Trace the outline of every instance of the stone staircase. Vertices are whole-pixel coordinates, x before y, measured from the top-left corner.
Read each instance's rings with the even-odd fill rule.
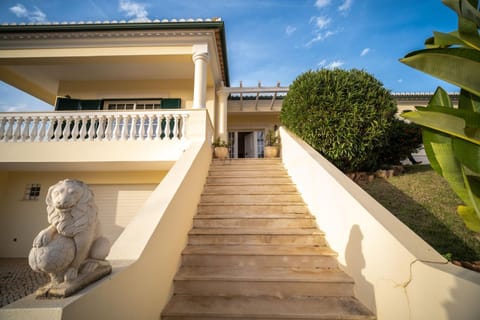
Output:
[[[314,218],[309,212],[284,168],[280,160],[254,159],[213,161],[189,237],[188,245],[183,251],[182,264],[174,280],[174,295],[163,311],[162,319],[192,319],[198,320],[217,319],[375,319],[374,315],[353,297],[353,280],[338,268],[336,254],[327,246],[323,233],[318,229]]]

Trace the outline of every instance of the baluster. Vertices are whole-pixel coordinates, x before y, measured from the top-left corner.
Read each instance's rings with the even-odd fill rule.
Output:
[[[0,120],[0,140],[3,140],[5,138],[5,134],[6,130],[5,131],[7,120],[5,117],[2,117]]]
[[[89,127],[88,130],[88,139],[89,141],[93,141],[95,138],[95,128],[97,121],[97,120],[96,116],[91,116],[89,121],[90,121]]]
[[[186,125],[187,127],[187,122],[188,114],[182,114],[181,117],[181,125],[180,123],[181,129],[181,139],[184,140],[186,139],[186,134],[187,130]]]
[[[174,118],[173,137],[171,138],[177,140],[179,139],[179,133],[178,131],[179,127],[180,115],[176,114],[173,116]]]
[[[140,128],[139,137],[142,141],[143,140],[145,139],[145,118],[148,117],[144,114],[140,116],[140,120],[141,120],[140,124]]]
[[[79,127],[81,124],[80,117],[77,115],[76,114],[73,118],[73,127],[71,131],[71,138],[73,141],[77,141],[79,137]]]
[[[115,140],[119,140],[121,132],[120,124],[121,125],[119,118],[119,116],[118,114],[114,116],[115,120],[114,126],[113,137]]]
[[[31,117],[27,116],[26,120],[25,118],[23,128],[21,128],[21,133],[20,140],[23,142],[27,141],[29,139],[30,135],[30,129]]]
[[[22,124],[24,120],[22,117],[20,117],[16,119],[15,124],[16,125],[13,136],[13,140],[14,142],[19,140],[21,137],[21,130]]]
[[[98,127],[96,132],[96,136],[95,140],[100,141],[102,141],[105,135],[105,126],[104,128],[105,117],[106,116],[102,115],[98,117]]]
[[[107,121],[106,134],[105,133],[106,137],[107,140],[111,140],[113,136],[113,124],[114,118],[113,120],[113,115],[111,115],[107,117]]]
[[[48,129],[45,137],[45,141],[50,141],[54,139],[54,130],[56,122],[57,122],[54,115],[50,117],[47,116],[45,117],[46,121],[45,126],[48,126]]]
[[[87,116],[85,115],[81,115],[81,126],[79,134],[79,140],[84,141],[85,141],[87,133]]]
[[[137,121],[138,115],[133,115],[131,118],[130,138],[130,140],[136,140],[137,138]]]
[[[29,141],[33,142],[36,141],[38,134],[39,118],[37,115],[33,120],[32,130],[31,130],[30,134]]]
[[[61,117],[57,118],[55,131],[54,132],[54,139],[55,141],[59,141],[61,136],[62,136],[62,131],[63,133],[62,126],[64,121],[64,117],[63,116],[59,116]]]
[[[8,126],[4,139],[4,141],[8,141],[12,139],[13,139],[13,130],[15,119],[16,118],[12,117],[8,120]]]
[[[154,115],[150,114],[148,116],[148,124],[147,135],[147,139],[153,139],[153,127]]]
[[[171,131],[171,125],[170,127],[171,117],[172,117],[170,114],[165,116],[165,139],[170,139]]]
[[[128,135],[129,131],[130,117],[129,115],[121,115],[123,124],[121,132],[121,140],[123,141],[128,140]]]
[[[70,127],[72,119],[70,116],[65,118],[65,125],[62,132],[62,141],[68,141],[70,137],[71,128]]]
[[[155,116],[156,121],[155,136],[155,140],[161,140],[162,129],[161,126],[162,120],[162,116],[163,115],[159,114]]]

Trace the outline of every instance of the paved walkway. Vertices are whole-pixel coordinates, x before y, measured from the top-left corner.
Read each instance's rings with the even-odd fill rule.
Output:
[[[0,308],[17,300],[34,292],[38,288],[49,281],[49,277],[44,274],[33,272],[29,266],[26,258],[15,258],[11,259],[5,258],[0,258]]]

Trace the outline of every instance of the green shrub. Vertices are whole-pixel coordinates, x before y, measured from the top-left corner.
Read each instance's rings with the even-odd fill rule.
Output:
[[[379,165],[399,165],[401,160],[406,159],[409,155],[418,151],[422,144],[422,140],[421,127],[413,123],[408,123],[402,120],[393,117],[390,127],[387,132],[387,145],[383,147],[379,150]]]
[[[307,71],[296,78],[284,100],[281,113],[281,120],[284,126],[300,137],[323,155],[337,167],[345,172],[361,170],[374,170],[379,164],[379,151],[387,142],[386,134],[396,109],[396,102],[378,80],[366,72],[360,70],[323,69],[315,71]]]

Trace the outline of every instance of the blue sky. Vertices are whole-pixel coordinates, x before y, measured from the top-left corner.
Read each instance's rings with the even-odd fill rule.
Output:
[[[222,0],[71,0],[0,0],[0,23],[126,20],[144,21],[150,19],[206,18],[219,17],[225,21],[231,86],[238,86],[241,79],[246,86],[256,86],[259,80],[266,86],[275,86],[278,80],[283,85],[288,85],[302,72],[313,69],[324,68],[364,69],[379,79],[386,88],[394,92],[432,92],[439,84],[449,91],[458,91],[454,87],[401,64],[398,59],[411,51],[423,48],[423,41],[435,31],[447,32],[455,30],[457,21],[455,13],[442,4],[439,0]],[[0,111],[50,110],[51,107],[0,82]]]

